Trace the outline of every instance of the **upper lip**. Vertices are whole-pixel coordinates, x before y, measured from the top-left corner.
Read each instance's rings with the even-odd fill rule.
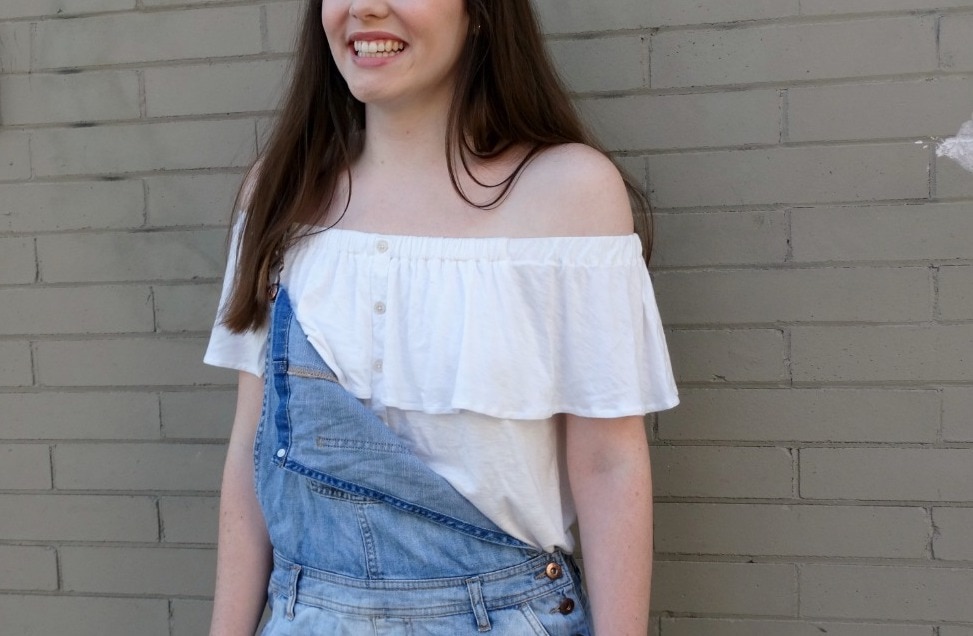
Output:
[[[379,31],[369,31],[367,32],[358,32],[352,33],[349,37],[349,43],[352,43],[356,41],[385,41],[390,40],[405,43],[405,40],[391,33]]]

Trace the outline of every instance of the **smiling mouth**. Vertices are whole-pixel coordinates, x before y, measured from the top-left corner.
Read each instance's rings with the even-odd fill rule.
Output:
[[[393,40],[377,40],[363,41],[357,40],[352,43],[357,57],[389,57],[394,56],[402,52],[406,46],[404,42]]]

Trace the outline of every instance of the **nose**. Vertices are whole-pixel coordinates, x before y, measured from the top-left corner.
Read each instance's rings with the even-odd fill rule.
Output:
[[[389,12],[388,5],[385,0],[351,0],[349,7],[349,14],[353,17],[362,20],[380,18],[386,17]]]

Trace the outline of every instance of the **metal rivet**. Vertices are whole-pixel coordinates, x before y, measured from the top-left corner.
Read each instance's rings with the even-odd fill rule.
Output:
[[[575,607],[575,602],[570,598],[567,597],[562,600],[557,609],[558,612],[562,614],[570,614]]]
[[[556,563],[552,562],[547,565],[545,570],[545,574],[550,580],[554,580],[559,579],[562,575],[562,568]]]
[[[286,454],[286,450],[282,448],[276,452],[276,456],[279,458],[283,458]]]

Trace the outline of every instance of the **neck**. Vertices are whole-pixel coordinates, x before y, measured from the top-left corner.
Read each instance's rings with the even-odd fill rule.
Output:
[[[449,103],[447,98],[432,103],[428,101],[411,107],[406,106],[391,108],[380,105],[366,105],[365,148],[360,161],[366,166],[383,167],[394,166],[400,169],[408,168],[422,171],[446,169],[445,143]],[[406,157],[409,161],[400,161]]]

